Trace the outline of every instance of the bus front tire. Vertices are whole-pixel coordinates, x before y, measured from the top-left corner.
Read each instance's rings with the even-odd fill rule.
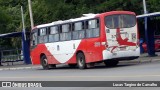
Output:
[[[56,68],[56,65],[54,64],[48,64],[48,61],[45,55],[44,54],[41,58],[41,64],[44,70],[49,70],[51,68]]]
[[[77,64],[79,69],[85,69],[86,67],[85,57],[83,53],[78,53],[76,59],[77,57]]]
[[[106,60],[105,62],[104,60],[104,64],[108,67],[111,67],[115,66],[120,62],[116,60]]]

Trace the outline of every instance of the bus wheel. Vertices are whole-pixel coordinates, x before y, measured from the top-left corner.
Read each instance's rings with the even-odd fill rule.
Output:
[[[69,67],[74,68],[78,65],[76,64],[69,64],[68,63]]]
[[[85,57],[83,53],[78,53],[76,57],[77,59],[77,64],[80,70],[81,69],[85,69],[86,68]]]
[[[115,66],[120,62],[116,60],[107,60],[103,62],[105,63],[105,65],[109,67],[114,66]]]
[[[45,55],[44,54],[41,58],[41,64],[43,68],[43,69],[48,70],[49,69],[49,65],[47,61],[48,61]]]

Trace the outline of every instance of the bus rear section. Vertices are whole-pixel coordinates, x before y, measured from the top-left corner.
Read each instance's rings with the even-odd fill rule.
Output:
[[[121,60],[132,60],[138,58],[140,55],[140,49],[138,43],[139,39],[138,38],[138,33],[137,26],[136,17],[134,13],[132,14],[127,14],[132,12],[124,13],[125,12],[121,13],[123,14],[119,13],[107,15],[105,17],[105,22],[106,40],[106,48],[107,49],[103,50],[103,59],[105,60],[105,64],[115,64],[115,65]],[[110,63],[111,62],[113,63]]]

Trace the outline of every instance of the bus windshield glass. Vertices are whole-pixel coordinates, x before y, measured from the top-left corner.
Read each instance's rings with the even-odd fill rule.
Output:
[[[132,27],[136,25],[136,16],[127,14],[115,14],[117,15],[113,15],[107,16],[105,18],[105,23],[106,27],[111,29],[124,28],[128,28]]]

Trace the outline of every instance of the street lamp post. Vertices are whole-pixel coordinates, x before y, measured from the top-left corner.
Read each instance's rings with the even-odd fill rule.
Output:
[[[24,40],[26,40],[26,33],[25,29],[24,16],[23,11],[23,7],[21,5],[21,12],[22,20],[22,24],[23,30]]]
[[[28,0],[29,9],[30,19],[31,24],[31,28],[32,30],[34,26],[33,17],[32,11],[31,0]]]
[[[144,14],[148,13],[147,12],[146,6],[146,2],[147,1],[143,0],[143,2]]]

